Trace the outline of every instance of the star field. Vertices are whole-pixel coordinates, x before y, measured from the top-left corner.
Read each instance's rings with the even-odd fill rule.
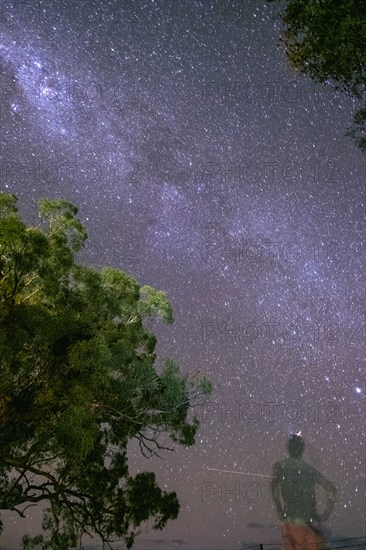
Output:
[[[215,388],[208,402],[192,407],[202,421],[195,448],[177,448],[162,459],[143,459],[133,442],[129,448],[131,472],[155,470],[160,486],[177,492],[181,505],[180,516],[160,533],[144,528],[134,548],[238,549],[250,543],[280,544],[280,530],[269,488],[272,463],[285,457],[286,437],[300,429],[306,442],[305,458],[339,486],[339,500],[326,526],[327,537],[365,537],[365,476],[364,265],[365,157],[344,134],[356,105],[349,97],[295,73],[286,63],[285,54],[278,46],[281,6],[255,0],[175,0],[80,2],[29,0],[25,3],[3,2],[0,24],[1,135],[0,190],[16,193],[26,220],[35,222],[35,201],[42,196],[67,198],[76,204],[90,238],[79,260],[93,266],[113,265],[134,275],[139,282],[164,290],[173,306],[175,322],[171,327],[153,322],[159,360],[167,355],[177,360],[184,374],[197,369],[210,376]],[[22,531],[39,528],[39,510],[23,521],[10,515],[1,541],[5,548],[16,549]],[[208,468],[243,472],[249,475],[220,472]]]

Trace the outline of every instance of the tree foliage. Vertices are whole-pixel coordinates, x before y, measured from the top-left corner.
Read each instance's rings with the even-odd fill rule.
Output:
[[[23,516],[28,507],[43,503],[47,506],[43,524],[44,534],[23,539],[24,549],[51,549],[65,550],[77,547],[84,533],[98,534],[106,545],[117,537],[132,547],[140,523],[151,518],[156,529],[162,529],[168,520],[178,517],[179,504],[176,492],[164,492],[156,485],[154,473],[144,472],[130,477],[127,458],[127,443],[135,437],[142,452],[147,458],[166,449],[165,439],[184,445],[194,445],[199,419],[187,420],[192,399],[211,392],[211,384],[203,375],[197,374],[181,377],[176,363],[167,359],[159,372],[155,365],[155,335],[144,326],[144,319],[154,316],[173,323],[172,309],[163,293],[148,286],[140,287],[132,276],[113,268],[98,271],[75,263],[75,256],[88,237],[77,216],[77,207],[64,200],[41,200],[39,206],[40,223],[37,228],[25,226],[18,212],[14,195],[0,194],[0,509],[14,511]]]
[[[308,75],[317,82],[324,83],[330,83],[337,89],[343,90],[356,98],[361,102],[361,106],[354,115],[353,124],[348,133],[356,142],[362,150],[366,151],[366,4],[365,0],[287,0],[282,17],[284,28],[282,38],[289,62],[301,72]]]

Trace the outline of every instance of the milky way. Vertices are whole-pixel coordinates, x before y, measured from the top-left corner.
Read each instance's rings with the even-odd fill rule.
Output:
[[[56,3],[29,0],[24,3],[3,2],[0,39],[1,85],[1,189],[16,194],[27,221],[35,220],[35,201],[42,196],[67,198],[76,204],[91,239],[79,259],[98,268],[109,263],[133,274],[139,282],[165,290],[174,308],[175,325],[168,328],[157,322],[152,328],[158,336],[157,357],[175,357],[184,373],[199,369],[211,378],[216,388],[209,402],[194,409],[203,422],[194,449],[178,448],[163,461],[142,459],[133,443],[130,448],[131,472],[152,469],[162,487],[177,491],[181,504],[181,515],[160,534],[144,529],[135,548],[239,548],[246,543],[279,543],[280,533],[266,478],[246,478],[208,468],[271,475],[271,464],[284,455],[287,435],[300,429],[307,443],[306,458],[339,486],[339,500],[325,530],[330,538],[364,536],[365,445],[364,440],[365,382],[363,361],[364,257],[363,241],[365,158],[345,134],[355,106],[350,98],[293,72],[286,64],[284,51],[278,47],[280,6],[255,0],[202,2],[194,0]],[[25,528],[20,520],[10,515],[3,539],[14,549],[21,530],[39,525],[39,512],[32,513]]]

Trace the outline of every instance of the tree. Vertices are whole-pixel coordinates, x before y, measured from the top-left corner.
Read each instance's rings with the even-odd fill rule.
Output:
[[[334,88],[347,92],[361,102],[361,106],[354,114],[352,126],[347,133],[351,136],[362,150],[366,151],[366,19],[366,4],[364,0],[287,0],[282,18],[284,30],[281,40],[284,44],[286,49],[286,54],[291,65],[317,82],[332,84]]]
[[[143,472],[133,477],[128,474],[127,443],[136,438],[145,457],[156,455],[169,448],[164,439],[188,446],[194,444],[199,423],[196,417],[188,421],[191,401],[212,391],[211,382],[199,373],[182,377],[176,364],[170,359],[164,361],[159,373],[154,365],[156,337],[144,325],[145,318],[154,317],[173,323],[172,309],[163,292],[148,286],[140,287],[133,277],[114,268],[105,268],[99,271],[75,263],[75,253],[81,249],[87,237],[85,230],[77,217],[77,207],[64,200],[41,200],[39,204],[40,223],[37,228],[25,226],[19,214],[15,195],[0,194],[0,509],[14,511],[23,516],[26,508],[42,503],[48,506],[42,526],[46,533],[33,538],[23,537],[23,548],[70,550],[81,544],[83,533],[98,534],[106,545],[116,538],[124,539],[129,549],[133,544],[138,526],[151,517],[155,529],[162,529],[168,520],[178,517],[179,503],[176,493],[163,491],[157,486],[153,472]]]

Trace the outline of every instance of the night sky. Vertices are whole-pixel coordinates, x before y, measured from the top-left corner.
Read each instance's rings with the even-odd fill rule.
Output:
[[[17,194],[21,211],[28,223],[37,223],[36,202],[40,197],[65,198],[76,204],[90,238],[78,260],[98,268],[109,264],[132,274],[140,284],[148,284],[166,292],[174,310],[175,324],[169,327],[158,321],[150,325],[157,336],[158,367],[163,356],[175,358],[184,374],[198,369],[210,377],[215,387],[208,403],[193,408],[202,420],[196,446],[164,453],[164,460],[143,458],[134,443],[129,447],[131,474],[145,470],[154,471],[161,488],[178,492],[181,514],[160,533],[143,528],[135,550],[180,548],[190,550],[238,549],[246,543],[280,543],[279,521],[268,491],[273,462],[284,458],[287,435],[300,430],[307,446],[303,457],[339,486],[338,503],[325,526],[327,538],[365,536],[365,474],[364,267],[365,155],[344,135],[357,104],[328,85],[318,85],[289,67],[279,41],[281,3],[269,4],[261,0],[200,2],[195,0],[45,1],[1,2],[0,45],[1,113],[0,190]],[[0,547],[17,549],[23,532],[37,532],[41,515],[34,509],[26,521],[8,513]],[[240,471],[250,476],[217,470]]]

